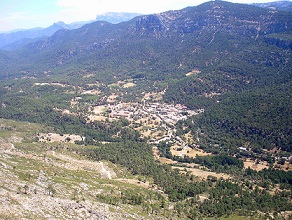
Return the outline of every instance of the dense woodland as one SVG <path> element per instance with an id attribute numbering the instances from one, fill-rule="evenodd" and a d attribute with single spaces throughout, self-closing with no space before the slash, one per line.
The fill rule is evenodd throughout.
<path id="1" fill-rule="evenodd" d="M 192 108 L 206 108 L 205 114 L 183 123 L 187 124 L 195 133 L 199 128 L 201 131 L 201 144 L 205 150 L 215 151 L 213 146 L 218 144 L 225 149 L 233 149 L 232 154 L 236 148 L 244 146 L 246 143 L 250 143 L 254 148 L 259 148 L 271 149 L 275 147 L 290 152 L 291 150 L 291 103 L 289 100 L 291 99 L 291 62 L 286 62 L 284 57 L 280 58 L 271 56 L 267 58 L 262 57 L 264 61 L 260 61 L 259 52 L 255 53 L 250 52 L 244 52 L 244 62 L 240 61 L 238 57 L 234 57 L 233 61 L 227 60 L 217 65 L 215 72 L 214 70 L 194 76 L 186 77 L 180 80 L 170 84 L 164 97 L 167 102 L 183 103 Z M 274 50 L 275 48 L 268 49 Z"/>
<path id="2" fill-rule="evenodd" d="M 172 170 L 170 166 L 157 163 L 152 156 L 152 147 L 145 143 L 129 142 L 118 142 L 120 143 L 102 144 L 96 147 L 96 149 L 86 150 L 85 154 L 96 160 L 108 160 L 116 164 L 119 164 L 125 167 L 134 174 L 146 176 L 147 180 L 151 181 L 161 189 L 168 197 L 170 201 L 177 202 L 177 205 L 182 207 L 176 211 L 179 216 L 183 212 L 190 218 L 194 219 L 200 216 L 220 217 L 237 213 L 241 215 L 251 215 L 258 210 L 265 212 L 271 212 L 275 214 L 284 210 L 289 210 L 292 208 L 287 199 L 291 196 L 291 191 L 282 190 L 277 192 L 273 196 L 265 190 L 261 190 L 256 184 L 248 181 L 239 181 L 218 179 L 210 177 L 210 179 L 203 181 L 198 180 L 195 176 L 182 174 L 177 170 Z M 292 181 L 290 172 L 266 170 L 259 173 L 249 170 L 244 173 L 251 179 L 255 180 L 261 178 L 270 180 L 274 183 L 285 183 L 291 185 Z M 216 167 L 217 164 L 224 164 L 225 168 L 235 166 L 243 167 L 235 158 L 220 156 L 216 157 L 199 157 L 196 162 L 200 162 L 208 167 Z M 210 194 L 209 198 L 202 203 L 198 201 L 198 196 L 204 193 Z M 147 198 L 140 198 L 138 203 L 147 203 Z M 278 178 L 274 177 L 278 174 Z"/>

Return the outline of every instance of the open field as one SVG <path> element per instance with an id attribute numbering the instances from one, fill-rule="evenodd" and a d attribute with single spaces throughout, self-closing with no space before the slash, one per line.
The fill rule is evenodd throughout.
<path id="1" fill-rule="evenodd" d="M 186 76 L 196 75 L 202 72 L 200 71 L 202 70 L 197 69 L 193 69 L 192 71 L 187 73 Z"/>
<path id="2" fill-rule="evenodd" d="M 199 167 L 199 165 L 197 164 L 188 164 L 184 163 L 181 165 L 185 165 L 184 167 L 178 166 L 175 165 L 179 163 L 177 162 L 167 158 L 161 157 L 159 156 L 159 152 L 156 146 L 153 149 L 153 154 L 157 160 L 158 160 L 162 163 L 169 164 L 171 164 L 173 169 L 178 169 L 184 172 L 186 171 L 202 179 L 204 179 L 206 180 L 208 176 L 214 176 L 218 178 L 228 179 L 232 177 L 231 176 L 226 174 L 221 173 L 217 173 L 202 169 L 196 168 L 194 167 Z M 201 152 L 204 154 L 207 154 L 203 152 Z M 196 156 L 195 154 L 194 157 Z"/>
<path id="3" fill-rule="evenodd" d="M 250 159 L 246 159 L 248 160 L 244 161 L 244 167 L 247 168 L 249 167 L 254 170 L 259 171 L 263 170 L 264 168 L 268 169 L 269 167 L 268 163 L 267 162 L 263 162 L 257 163 L 254 161 Z"/>
<path id="4" fill-rule="evenodd" d="M 196 168 L 186 167 L 181 167 L 173 166 L 174 170 L 175 168 L 179 169 L 184 172 L 186 171 L 193 175 L 205 180 L 209 177 L 207 176 L 214 176 L 218 178 L 228 179 L 232 177 L 231 176 L 227 174 L 211 172 L 211 171 L 204 170 Z"/>
<path id="5" fill-rule="evenodd" d="M 40 142 L 60 142 L 75 143 L 75 141 L 81 141 L 84 139 L 81 136 L 72 134 L 62 134 L 62 135 L 54 133 L 39 133 L 38 136 Z"/>
<path id="6" fill-rule="evenodd" d="M 210 154 L 205 152 L 200 149 L 196 149 L 196 148 L 193 149 L 189 147 L 180 148 L 182 147 L 176 145 L 171 147 L 171 151 L 172 155 L 178 156 L 180 155 L 184 155 L 194 158 L 198 155 L 199 156 L 203 156 L 210 155 Z M 177 150 L 178 149 L 180 150 Z"/>
<path id="7" fill-rule="evenodd" d="M 105 120 L 109 118 L 104 116 L 98 115 L 88 115 L 89 120 L 92 121 L 107 121 Z M 109 119 L 109 121 L 112 121 L 112 119 Z"/>
<path id="8" fill-rule="evenodd" d="M 124 88 L 128 88 L 136 86 L 136 84 L 134 83 L 129 82 L 129 83 L 124 84 L 123 87 Z"/>

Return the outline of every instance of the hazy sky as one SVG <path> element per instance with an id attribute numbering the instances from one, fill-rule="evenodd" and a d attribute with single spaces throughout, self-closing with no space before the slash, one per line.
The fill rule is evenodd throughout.
<path id="1" fill-rule="evenodd" d="M 70 23 L 78 21 L 94 20 L 97 15 L 107 12 L 136 12 L 144 14 L 148 14 L 161 12 L 171 10 L 181 9 L 188 6 L 195 6 L 209 0 L 0 0 L 0 31 L 7 31 L 17 29 L 24 29 L 36 27 L 47 27 L 51 25 L 55 22 L 62 21 L 66 23 Z M 231 2 L 240 3 L 271 2 L 276 0 L 230 0 Z"/>

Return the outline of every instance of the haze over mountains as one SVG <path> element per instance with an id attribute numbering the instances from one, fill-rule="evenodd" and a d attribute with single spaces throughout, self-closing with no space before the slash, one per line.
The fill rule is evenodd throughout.
<path id="1" fill-rule="evenodd" d="M 137 16 L 142 15 L 138 13 L 134 13 L 118 12 L 109 12 L 99 15 L 98 14 L 95 20 L 96 21 L 106 21 L 110 23 L 115 24 L 126 21 L 128 21 Z"/>
<path id="2" fill-rule="evenodd" d="M 45 28 L 39 28 L 37 27 L 32 29 L 22 30 L 17 30 L 4 33 L 0 33 L 0 49 L 13 50 L 18 48 L 28 43 L 33 41 L 38 38 L 51 36 L 53 34 L 58 30 L 63 29 L 75 29 L 79 28 L 88 23 L 95 22 L 93 21 L 85 21 L 75 22 L 70 24 L 66 24 L 61 21 L 56 23 L 55 23 L 49 27 Z M 139 15 L 138 13 L 114 12 L 109 12 L 97 16 L 95 21 L 106 21 L 115 24 L 121 22 L 127 21 Z M 291 1 L 275 1 L 277 2 L 261 3 L 256 3 L 252 5 L 260 7 L 278 10 L 291 11 L 292 5 Z"/>
<path id="3" fill-rule="evenodd" d="M 49 27 L 45 28 L 37 28 L 24 30 L 20 30 L 12 31 L 5 33 L 0 33 L 0 49 L 10 50 L 12 49 L 16 49 L 30 42 L 34 41 L 39 38 L 43 37 L 47 37 L 53 35 L 57 31 L 61 29 L 75 29 L 79 28 L 88 23 L 92 23 L 93 21 L 85 21 L 75 22 L 70 24 L 66 24 L 61 21 L 56 23 L 55 23 Z M 97 16 L 95 21 L 99 21 L 106 21 L 114 24 L 132 19 L 134 17 L 140 15 L 137 13 L 121 13 L 109 12 L 104 14 Z"/>
<path id="4" fill-rule="evenodd" d="M 275 2 L 261 3 L 257 3 L 253 4 L 253 5 L 265 8 L 276 10 L 285 11 L 290 11 L 291 13 L 292 9 L 292 2 L 290 1 L 277 1 Z"/>

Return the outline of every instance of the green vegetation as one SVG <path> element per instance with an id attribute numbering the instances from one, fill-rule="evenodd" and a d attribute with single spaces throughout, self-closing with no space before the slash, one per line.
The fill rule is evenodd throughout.
<path id="1" fill-rule="evenodd" d="M 238 216 L 257 216 L 261 215 L 277 217 L 281 212 L 291 210 L 291 171 L 273 169 L 274 163 L 281 168 L 288 164 L 292 149 L 291 76 L 292 67 L 291 56 L 291 13 L 277 12 L 271 16 L 270 11 L 251 6 L 216 1 L 184 9 L 178 12 L 171 11 L 164 14 L 144 16 L 115 25 L 104 22 L 96 22 L 72 31 L 59 31 L 50 38 L 30 44 L 18 51 L 8 52 L 0 51 L 0 118 L 16 120 L 23 123 L 0 120 L 0 139 L 6 141 L 19 131 L 24 139 L 21 144 L 14 144 L 19 149 L 42 154 L 42 161 L 56 160 L 54 156 L 48 155 L 44 151 L 62 151 L 68 148 L 96 162 L 105 160 L 124 168 L 133 176 L 150 183 L 151 190 L 118 185 L 114 180 L 98 180 L 91 184 L 92 188 L 102 185 L 102 192 L 91 195 L 95 200 L 117 206 L 130 205 L 144 213 L 193 219 Z M 163 142 L 157 145 L 161 156 L 177 161 L 181 170 L 159 163 L 154 159 L 152 148 L 130 124 L 125 118 L 100 121 L 89 120 L 88 112 L 96 106 L 109 104 L 108 98 L 114 94 L 116 104 L 122 102 L 140 102 L 147 92 L 163 92 L 163 100 L 154 101 L 183 104 L 192 109 L 203 108 L 204 112 L 179 122 L 174 126 L 172 135 L 185 139 L 187 133 L 194 138 L 190 142 L 190 147 L 197 147 L 213 155 L 192 157 L 186 156 L 173 156 L 170 151 L 170 143 Z M 47 168 L 46 164 L 39 165 L 31 160 L 18 158 L 13 163 L 18 163 L 13 171 L 19 180 L 26 183 L 18 190 L 28 195 L 36 177 L 26 170 L 43 168 L 50 174 L 52 182 L 45 188 L 48 195 L 57 196 L 59 192 L 58 184 L 65 184 L 69 195 L 76 200 L 82 200 L 83 196 L 78 197 L 76 190 L 62 175 L 71 175 L 70 181 L 90 183 L 85 178 L 92 173 Z M 35 133 L 79 134 L 82 138 L 76 146 L 38 143 Z M 192 163 L 199 164 L 210 171 L 228 173 L 231 177 L 226 179 L 209 176 L 206 180 L 199 179 L 182 168 Z M 246 158 L 268 162 L 270 169 L 258 171 L 243 167 Z M 133 82 L 135 87 L 123 88 L 123 82 Z M 26 130 L 25 121 L 39 124 L 27 124 Z M 24 165 L 27 160 L 31 167 Z M 105 110 L 104 115 L 111 113 Z M 116 185 L 111 189 L 110 184 Z"/>
<path id="2" fill-rule="evenodd" d="M 205 150 L 213 152 L 219 149 L 213 146 L 218 144 L 226 153 L 228 148 L 231 155 L 236 152 L 236 148 L 245 146 L 248 141 L 252 149 L 257 149 L 257 147 L 264 148 L 269 150 L 275 147 L 280 148 L 286 151 L 290 152 L 291 143 L 291 113 L 289 109 L 292 107 L 289 101 L 291 87 L 287 85 L 283 85 L 283 87 L 271 89 L 257 89 L 253 91 L 247 91 L 236 94 L 231 94 L 220 99 L 219 103 L 214 104 L 211 108 L 207 109 L 206 113 L 187 122 L 182 122 L 189 126 L 194 134 L 200 129 L 200 143 Z"/>
<path id="3" fill-rule="evenodd" d="M 158 164 L 154 160 L 150 146 L 144 143 L 128 142 L 119 142 L 121 143 L 106 144 L 100 145 L 95 149 L 88 150 L 83 153 L 96 160 L 108 160 L 114 163 L 125 166 L 128 170 L 134 174 L 145 175 L 148 179 L 152 179 L 154 184 L 158 186 L 161 190 L 168 195 L 169 200 L 177 202 L 177 205 L 182 207 L 177 209 L 178 216 L 183 212 L 192 219 L 195 216 L 200 216 L 219 217 L 232 214 L 251 215 L 258 210 L 265 212 L 271 211 L 280 212 L 283 210 L 288 210 L 292 208 L 291 204 L 287 199 L 290 194 L 289 191 L 278 191 L 275 195 L 271 196 L 266 190 L 261 190 L 257 187 L 250 187 L 228 180 L 221 179 L 217 180 L 198 181 L 193 175 L 183 175 L 177 170 L 173 170 L 167 165 Z M 197 160 L 203 164 L 210 167 L 216 164 L 241 167 L 242 169 L 242 164 L 236 158 L 219 156 L 211 157 L 199 157 Z M 132 192 L 129 199 L 127 194 L 117 199 L 111 196 L 107 197 L 99 197 L 100 200 L 111 202 L 125 202 L 137 204 L 144 204 L 147 199 L 140 194 Z M 283 182 L 291 182 L 291 173 L 286 173 L 283 171 L 279 180 Z M 197 201 L 197 197 L 202 193 L 209 194 L 209 198 L 202 203 Z M 257 175 L 267 178 L 274 176 L 273 171 L 264 171 Z M 255 178 L 256 172 L 251 173 L 248 169 L 247 173 L 251 179 Z"/>
<path id="4" fill-rule="evenodd" d="M 168 166 L 157 164 L 154 159 L 152 154 L 152 150 L 151 146 L 145 143 L 129 142 L 118 142 L 120 143 L 103 144 L 93 150 L 90 150 L 85 153 L 95 160 L 108 160 L 114 163 L 119 164 L 126 167 L 131 173 L 135 175 L 137 174 L 146 176 L 149 178 L 153 179 L 153 183 L 161 187 L 164 192 L 168 194 L 170 201 L 176 201 L 180 199 L 185 199 L 189 196 L 193 196 L 202 193 L 205 189 L 205 184 L 191 181 L 194 177 L 193 176 L 187 177 L 181 174 L 177 171 L 172 171 L 170 167 Z"/>

